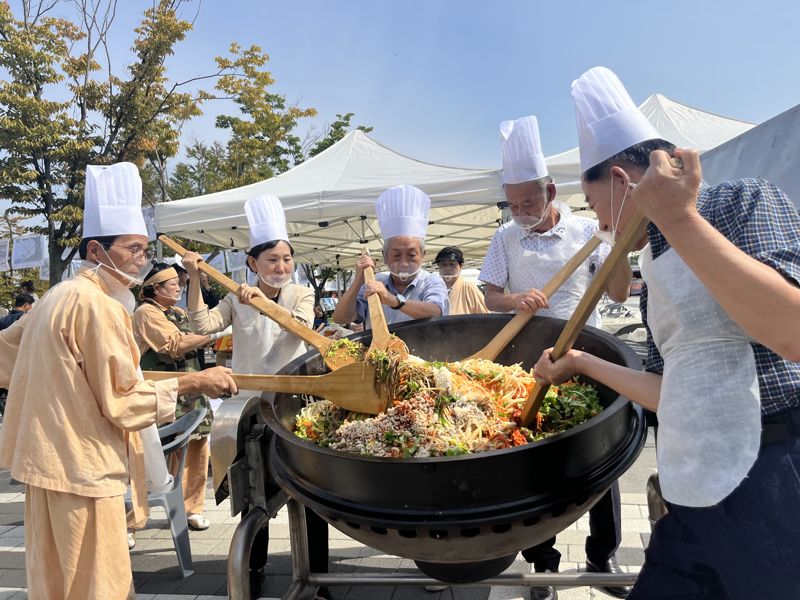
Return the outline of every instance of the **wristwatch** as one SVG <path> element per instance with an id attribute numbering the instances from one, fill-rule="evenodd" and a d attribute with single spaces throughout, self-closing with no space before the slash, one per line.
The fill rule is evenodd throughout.
<path id="1" fill-rule="evenodd" d="M 400 309 L 406 304 L 407 300 L 405 296 L 399 293 L 395 295 L 397 296 L 398 303 L 396 306 L 390 307 L 395 310 L 399 310 Z"/>

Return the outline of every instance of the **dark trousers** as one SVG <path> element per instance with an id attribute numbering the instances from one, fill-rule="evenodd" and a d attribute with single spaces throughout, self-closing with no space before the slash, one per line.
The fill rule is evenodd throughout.
<path id="1" fill-rule="evenodd" d="M 719 504 L 710 507 L 692 508 L 668 503 L 669 512 L 657 522 L 645 554 L 645 563 L 628 600 L 676 599 L 687 600 L 737 600 L 742 599 L 797 600 L 800 596 L 800 438 L 796 437 L 781 442 L 762 446 L 755 464 L 741 484 Z"/>
<path id="2" fill-rule="evenodd" d="M 590 534 L 586 539 L 586 556 L 588 560 L 598 565 L 602 565 L 611 556 L 615 553 L 621 541 L 621 508 L 620 495 L 618 483 L 614 482 L 612 486 L 589 511 Z M 559 551 L 554 548 L 556 537 L 552 537 L 544 542 L 521 552 L 525 560 L 533 564 L 536 571 L 541 572 L 547 570 L 558 572 L 561 555 Z"/>

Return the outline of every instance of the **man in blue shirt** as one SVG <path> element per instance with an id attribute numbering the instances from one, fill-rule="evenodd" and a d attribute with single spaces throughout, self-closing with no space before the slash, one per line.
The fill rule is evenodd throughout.
<path id="1" fill-rule="evenodd" d="M 669 510 L 655 526 L 631 600 L 676 598 L 732 600 L 742 598 L 792 599 L 800 597 L 800 404 L 800 216 L 791 201 L 776 186 L 762 180 L 748 179 L 703 186 L 698 153 L 678 149 L 661 139 L 636 139 L 627 144 L 614 144 L 614 136 L 635 129 L 634 106 L 608 112 L 604 98 L 628 95 L 610 71 L 595 67 L 573 83 L 581 147 L 583 188 L 590 206 L 596 211 L 601 229 L 624 231 L 637 207 L 651 222 L 637 247 L 643 250 L 640 263 L 645 284 L 640 300 L 648 331 L 647 372 L 633 371 L 573 349 L 554 363 L 547 349 L 535 367 L 536 379 L 556 384 L 577 372 L 594 379 L 659 414 L 657 451 L 660 485 Z M 582 117 L 587 124 L 581 136 Z"/>
<path id="2" fill-rule="evenodd" d="M 343 325 L 360 318 L 369 327 L 369 315 L 367 297 L 374 294 L 380 298 L 387 324 L 417 319 L 448 315 L 448 292 L 443 279 L 437 274 L 428 273 L 421 268 L 425 254 L 425 239 L 430 200 L 422 191 L 412 186 L 400 185 L 383 192 L 376 203 L 376 211 L 384 242 L 382 256 L 390 272 L 376 274 L 376 280 L 367 284 L 364 278 L 364 268 L 376 266 L 374 260 L 368 256 L 359 257 L 353 284 L 342 296 L 332 316 L 335 322 Z"/>

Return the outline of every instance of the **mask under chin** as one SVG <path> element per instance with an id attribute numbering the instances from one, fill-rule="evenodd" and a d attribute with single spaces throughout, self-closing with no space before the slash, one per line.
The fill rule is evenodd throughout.
<path id="1" fill-rule="evenodd" d="M 269 286 L 273 288 L 279 289 L 284 287 L 291 283 L 291 275 L 287 278 L 261 277 L 263 276 L 259 275 L 262 282 Z"/>

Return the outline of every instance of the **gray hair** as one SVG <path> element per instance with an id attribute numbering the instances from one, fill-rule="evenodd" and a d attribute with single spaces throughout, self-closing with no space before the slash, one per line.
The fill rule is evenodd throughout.
<path id="1" fill-rule="evenodd" d="M 389 244 L 392 238 L 384 240 L 382 250 L 382 255 L 385 262 L 389 249 Z M 425 248 L 426 248 L 424 239 L 419 238 L 415 238 L 419 244 L 419 249 L 421 254 L 425 254 Z"/>

